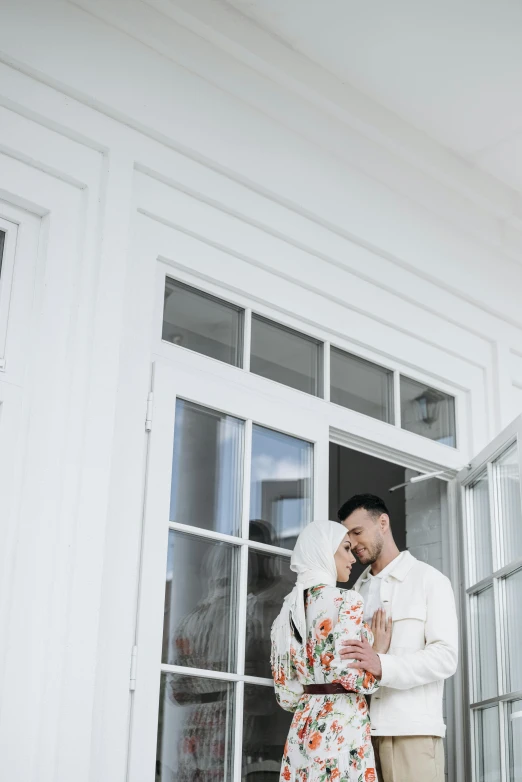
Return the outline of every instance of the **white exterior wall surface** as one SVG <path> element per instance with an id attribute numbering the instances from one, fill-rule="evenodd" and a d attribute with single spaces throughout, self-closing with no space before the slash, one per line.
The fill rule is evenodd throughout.
<path id="1" fill-rule="evenodd" d="M 121 782 L 125 781 L 130 711 L 129 662 L 134 637 L 146 445 L 143 423 L 150 376 L 158 259 L 179 278 L 455 394 L 459 413 L 458 452 L 342 410 L 338 415 L 361 434 L 456 470 L 522 409 L 522 221 L 516 193 L 476 171 L 375 107 L 360 103 L 334 79 L 267 39 L 259 30 L 208 2 L 56 0 L 3 2 L 0 29 L 0 215 L 17 233 L 4 369 L 0 369 L 1 668 L 0 763 L 2 778 L 15 782 Z M 281 396 L 290 400 L 293 392 L 281 387 Z"/>

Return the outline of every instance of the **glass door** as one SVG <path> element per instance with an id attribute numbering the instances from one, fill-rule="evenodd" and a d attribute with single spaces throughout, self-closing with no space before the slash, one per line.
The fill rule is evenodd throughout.
<path id="1" fill-rule="evenodd" d="M 327 518 L 327 478 L 320 475 L 316 465 L 323 464 L 327 475 L 328 453 L 328 424 L 308 414 L 305 394 L 301 407 L 253 390 L 253 381 L 248 375 L 240 382 L 252 384 L 250 392 L 238 387 L 237 375 L 204 375 L 159 360 L 154 367 L 154 408 L 149 441 L 134 676 L 129 775 L 131 782 L 179 782 L 193 780 L 268 782 L 279 778 L 280 761 L 291 716 L 276 706 L 269 667 L 270 626 L 294 580 L 289 568 L 290 551 L 301 528 L 315 517 Z"/>
<path id="2" fill-rule="evenodd" d="M 473 769 L 473 782 L 522 782 L 522 770 L 520 748 L 520 718 L 522 714 L 522 624 L 521 620 L 522 590 L 522 540 L 521 451 L 522 419 L 518 419 L 506 430 L 459 475 L 463 490 L 465 524 L 463 528 L 466 581 L 468 677 L 471 760 Z"/>

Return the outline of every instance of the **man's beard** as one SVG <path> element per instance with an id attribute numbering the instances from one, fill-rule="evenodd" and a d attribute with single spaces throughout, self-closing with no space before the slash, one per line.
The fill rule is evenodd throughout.
<path id="1" fill-rule="evenodd" d="M 378 540 L 371 548 L 368 545 L 366 548 L 366 556 L 359 559 L 360 563 L 364 565 L 372 565 L 377 560 L 381 553 L 383 548 L 384 543 L 382 540 Z"/>

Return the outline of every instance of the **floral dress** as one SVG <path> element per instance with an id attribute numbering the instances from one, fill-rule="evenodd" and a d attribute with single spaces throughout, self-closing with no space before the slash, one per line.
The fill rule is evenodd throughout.
<path id="1" fill-rule="evenodd" d="M 291 648 L 290 677 L 286 678 L 281 668 L 273 671 L 276 697 L 280 707 L 295 713 L 284 749 L 280 782 L 377 782 L 366 695 L 375 691 L 379 685 L 373 675 L 360 670 L 347 668 L 350 661 L 342 661 L 339 655 L 340 646 L 344 640 L 365 638 L 373 644 L 372 632 L 363 622 L 363 603 L 359 594 L 354 591 L 319 585 L 308 590 L 306 594 L 306 616 L 307 636 L 305 645 L 297 643 Z M 303 685 L 330 683 L 339 681 L 348 690 L 356 690 L 352 693 L 327 695 L 303 694 Z"/>

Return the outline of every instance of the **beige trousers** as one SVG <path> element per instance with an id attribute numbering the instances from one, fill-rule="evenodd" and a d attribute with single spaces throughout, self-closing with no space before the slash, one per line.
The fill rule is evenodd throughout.
<path id="1" fill-rule="evenodd" d="M 372 739 L 375 754 L 377 775 L 379 782 L 444 782 L 445 777 L 444 768 L 444 751 L 442 738 L 429 736 L 389 736 L 383 737 L 377 736 Z"/>

